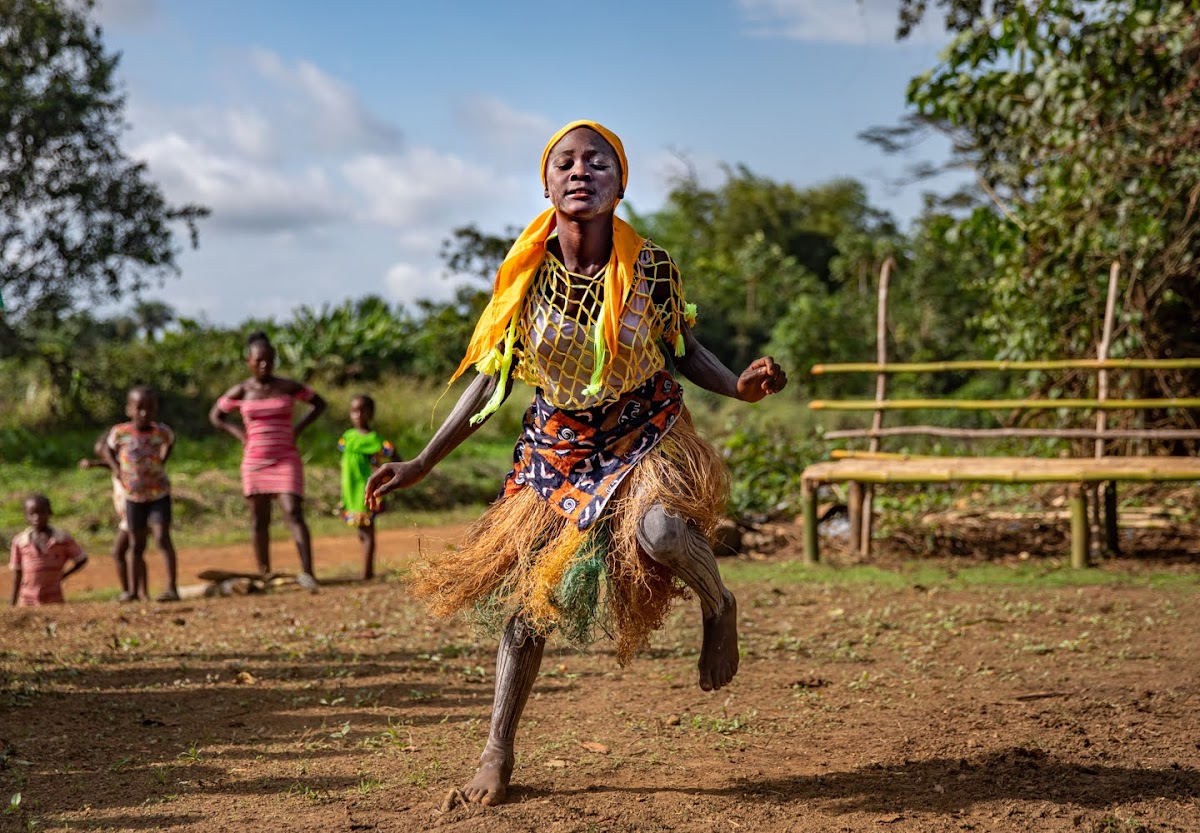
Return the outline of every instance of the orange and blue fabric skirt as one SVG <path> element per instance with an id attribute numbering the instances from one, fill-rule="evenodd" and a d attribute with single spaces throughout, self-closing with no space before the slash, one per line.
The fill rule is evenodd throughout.
<path id="1" fill-rule="evenodd" d="M 497 625 L 517 611 L 541 634 L 559 632 L 575 643 L 588 643 L 601 631 L 616 639 L 618 660 L 625 664 L 664 620 L 673 601 L 687 592 L 671 572 L 641 551 L 636 536 L 638 521 L 656 503 L 693 523 L 709 536 L 724 513 L 728 495 L 728 474 L 719 454 L 696 433 L 683 402 L 682 387 L 667 371 L 661 371 L 613 403 L 571 412 L 553 407 L 539 393 L 524 417 L 522 433 L 514 448 L 514 463 L 499 497 L 471 527 L 461 548 L 416 566 L 412 581 L 414 592 L 427 598 L 434 612 L 445 615 L 472 608 Z"/>

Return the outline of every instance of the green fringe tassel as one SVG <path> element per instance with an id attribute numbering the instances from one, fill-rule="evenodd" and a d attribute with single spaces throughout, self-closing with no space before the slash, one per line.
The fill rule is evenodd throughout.
<path id="1" fill-rule="evenodd" d="M 562 612 L 562 629 L 565 636 L 575 644 L 586 644 L 592 641 L 600 613 L 599 597 L 601 582 L 607 575 L 606 565 L 608 546 L 607 534 L 601 529 L 594 532 L 586 538 L 580 548 L 581 555 L 564 575 L 556 594 L 556 605 Z"/>
<path id="2" fill-rule="evenodd" d="M 498 409 L 504 400 L 512 367 L 514 346 L 516 338 L 518 314 L 514 314 L 505 337 L 503 349 L 500 355 L 497 369 L 496 349 L 482 359 L 475 365 L 480 372 L 493 373 L 499 370 L 499 380 L 496 388 L 489 400 L 478 413 L 471 417 L 469 421 L 471 425 L 479 425 Z"/>
<path id="3" fill-rule="evenodd" d="M 603 387 L 603 373 L 607 359 L 607 351 L 604 336 L 604 329 L 605 310 L 603 306 L 593 328 L 594 365 L 589 385 L 583 391 L 584 396 L 594 396 L 599 394 Z"/>

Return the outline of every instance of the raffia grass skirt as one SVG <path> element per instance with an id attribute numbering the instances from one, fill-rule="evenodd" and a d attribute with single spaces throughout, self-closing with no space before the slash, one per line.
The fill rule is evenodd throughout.
<path id="1" fill-rule="evenodd" d="M 636 534 L 639 520 L 654 503 L 661 503 L 670 513 L 686 518 L 709 538 L 726 509 L 729 487 L 727 470 L 717 451 L 696 433 L 687 410 L 656 446 L 632 468 L 606 506 L 602 517 L 585 531 L 557 513 L 529 487 L 495 501 L 471 527 L 461 548 L 417 564 L 409 583 L 415 594 L 425 598 L 432 612 L 445 617 L 472 607 L 489 623 L 499 624 L 518 611 L 535 631 L 545 636 L 556 630 L 576 643 L 588 643 L 600 629 L 615 640 L 618 661 L 624 666 L 647 642 L 649 634 L 662 624 L 674 600 L 686 594 L 686 587 L 666 568 L 649 558 L 639 547 Z"/>

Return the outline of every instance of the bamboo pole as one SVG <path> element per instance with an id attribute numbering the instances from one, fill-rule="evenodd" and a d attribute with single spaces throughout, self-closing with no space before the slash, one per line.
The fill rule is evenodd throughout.
<path id="1" fill-rule="evenodd" d="M 1078 484 L 1071 484 L 1068 501 L 1071 517 L 1071 543 L 1070 558 L 1072 567 L 1078 569 L 1087 568 L 1089 554 L 1086 490 Z"/>
<path id="2" fill-rule="evenodd" d="M 924 455 L 894 452 L 870 451 L 847 449 L 833 449 L 830 453 L 832 460 L 851 459 L 894 460 L 933 459 L 946 459 L 937 455 Z"/>
<path id="3" fill-rule="evenodd" d="M 871 429 L 844 429 L 825 432 L 822 436 L 827 440 L 862 439 L 876 435 L 882 437 L 911 436 L 929 436 L 962 439 L 987 439 L 1029 437 L 1088 440 L 1100 438 L 1100 434 L 1093 429 L 984 428 L 966 429 L 924 425 L 910 425 L 885 428 L 875 431 Z M 1200 429 L 1112 429 L 1105 432 L 1102 436 L 1112 439 L 1200 439 Z"/>
<path id="4" fill-rule="evenodd" d="M 1179 369 L 1200 369 L 1200 358 L 1182 358 L 1178 359 L 1107 359 L 1102 362 L 1094 359 L 1054 360 L 966 360 L 906 363 L 831 363 L 814 365 L 810 372 L 814 375 L 838 373 L 909 373 L 969 370 L 1022 371 L 1035 370 L 1062 370 L 1073 369 L 1096 370 L 1104 369 L 1115 370 L 1147 369 L 1154 370 Z"/>
<path id="5" fill-rule="evenodd" d="M 887 314 L 891 272 L 895 264 L 894 258 L 888 256 L 881 266 L 879 281 L 877 307 L 877 364 L 884 367 L 887 363 Z M 862 487 L 862 498 L 860 520 L 860 527 L 851 527 L 851 535 L 860 534 L 860 543 L 858 549 L 865 557 L 870 555 L 873 526 L 873 487 L 869 486 Z M 887 376 L 883 372 L 876 375 L 876 387 L 875 400 L 877 404 L 883 403 L 886 398 Z M 883 414 L 882 409 L 876 408 L 872 418 L 872 428 L 875 432 L 882 428 Z M 871 438 L 869 445 L 869 452 L 878 452 L 880 447 L 880 438 L 876 435 Z"/>
<path id="6" fill-rule="evenodd" d="M 1092 501 L 1098 529 L 1104 528 L 1103 543 L 1110 554 L 1116 555 L 1119 542 L 1118 519 L 1116 515 L 1116 482 L 1110 481 L 1095 487 Z M 1113 334 L 1117 291 L 1120 268 L 1119 261 L 1114 261 L 1110 268 L 1102 333 L 1097 356 L 1101 364 L 1107 360 Z M 1102 458 L 1105 452 L 1105 441 L 1104 434 L 1107 428 L 1108 412 L 1100 408 L 1096 413 L 1096 430 L 1101 436 L 1095 440 L 1094 455 L 1097 459 Z M 1097 374 L 1097 399 L 1104 401 L 1108 398 L 1108 370 L 1102 367 Z M 1095 539 L 1098 545 L 1101 539 L 1098 534 Z"/>
<path id="7" fill-rule="evenodd" d="M 817 484 L 808 480 L 802 480 L 801 487 L 804 544 L 803 563 L 813 566 L 819 562 L 819 545 L 816 504 Z"/>
<path id="8" fill-rule="evenodd" d="M 869 400 L 814 400 L 809 403 L 810 410 L 866 411 L 877 410 L 1013 410 L 1017 409 L 1034 410 L 1083 409 L 1124 410 L 1144 410 L 1168 408 L 1200 408 L 1200 397 L 1179 397 L 1174 398 L 1118 399 L 1105 400 L 1081 398 L 1067 399 L 955 400 L 917 399 L 877 402 Z"/>

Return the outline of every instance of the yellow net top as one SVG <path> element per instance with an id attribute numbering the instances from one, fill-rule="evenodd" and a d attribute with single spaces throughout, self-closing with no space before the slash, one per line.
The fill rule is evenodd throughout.
<path id="1" fill-rule="evenodd" d="M 595 342 L 593 335 L 603 300 L 603 271 L 592 277 L 572 273 L 548 251 L 525 299 L 518 326 L 519 346 L 515 353 L 514 376 L 541 390 L 551 406 L 575 411 L 618 400 L 621 395 L 639 386 L 666 365 L 660 342 L 665 333 L 679 333 L 685 312 L 679 269 L 665 250 L 647 240 L 640 251 L 635 270 L 636 276 L 624 307 L 619 336 L 620 348 L 607 361 L 598 391 L 588 389 L 595 365 Z"/>

